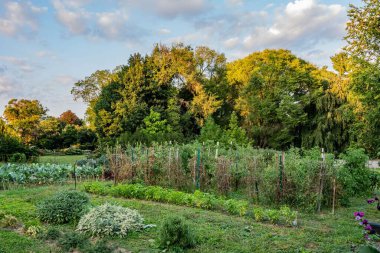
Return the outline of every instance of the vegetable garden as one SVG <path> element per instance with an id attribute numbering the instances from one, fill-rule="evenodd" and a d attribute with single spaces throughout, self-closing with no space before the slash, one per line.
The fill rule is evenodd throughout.
<path id="1" fill-rule="evenodd" d="M 82 166 L 76 166 L 68 164 L 36 164 L 38 163 L 30 164 L 7 164 L 0 165 L 0 181 L 1 183 L 0 188 L 6 189 L 20 185 L 38 185 L 45 184 L 62 183 L 74 180 L 75 176 L 81 181 L 82 180 L 95 179 L 100 177 L 102 172 L 102 168 L 98 166 L 90 166 L 86 165 Z"/>
<path id="2" fill-rule="evenodd" d="M 339 205 L 348 205 L 350 196 L 367 193 L 376 188 L 378 180 L 377 174 L 367 169 L 365 165 L 368 158 L 362 149 L 350 149 L 336 160 L 333 154 L 323 153 L 318 149 L 305 150 L 293 148 L 285 152 L 263 149 L 257 149 L 247 146 L 221 146 L 211 143 L 202 144 L 196 143 L 187 145 L 155 144 L 151 147 L 137 146 L 116 147 L 107 151 L 107 165 L 113 176 L 115 183 L 122 181 L 143 183 L 149 185 L 158 185 L 190 192 L 199 190 L 225 196 L 243 198 L 257 204 L 274 205 L 288 205 L 310 211 L 316 210 L 320 211 L 324 207 L 333 208 Z"/>

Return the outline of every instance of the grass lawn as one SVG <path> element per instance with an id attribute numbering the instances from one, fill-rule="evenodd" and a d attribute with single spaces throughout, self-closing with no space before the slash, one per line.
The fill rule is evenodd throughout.
<path id="1" fill-rule="evenodd" d="M 136 209 L 143 215 L 147 224 L 155 224 L 160 225 L 160 221 L 166 217 L 174 214 L 182 216 L 190 223 L 198 238 L 198 245 L 188 252 L 350 252 L 352 246 L 363 243 L 361 234 L 362 230 L 353 219 L 353 212 L 360 210 L 366 212 L 366 219 L 375 220 L 377 213 L 374 207 L 367 204 L 363 200 L 355 202 L 354 207 L 337 209 L 335 216 L 329 213 L 301 215 L 299 228 L 285 227 L 262 223 L 258 223 L 249 218 L 232 216 L 221 213 L 192 208 L 152 202 L 91 195 L 91 204 L 96 205 L 108 202 Z M 0 191 L 0 210 L 15 216 L 24 223 L 39 223 L 35 213 L 35 205 L 44 198 L 60 190 L 71 188 L 73 186 L 45 186 L 39 187 Z M 31 238 L 16 232 L 2 229 L 0 233 L 0 252 L 58 252 L 57 248 L 40 240 Z M 126 238 L 107 238 L 112 244 L 132 252 L 162 252 L 157 248 L 158 228 L 152 228 L 143 232 L 132 234 Z M 58 228 L 66 231 L 74 229 L 74 225 L 65 225 Z M 45 223 L 41 225 L 48 227 Z"/>
<path id="2" fill-rule="evenodd" d="M 87 158 L 86 157 L 85 155 L 65 155 L 63 156 L 41 156 L 38 158 L 38 162 L 41 163 L 46 163 L 63 164 L 73 164 L 77 161 L 83 159 Z"/>

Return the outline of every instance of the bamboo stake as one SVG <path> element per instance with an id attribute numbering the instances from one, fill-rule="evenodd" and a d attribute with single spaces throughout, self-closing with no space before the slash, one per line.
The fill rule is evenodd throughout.
<path id="1" fill-rule="evenodd" d="M 332 210 L 332 214 L 335 214 L 335 206 L 336 190 L 336 180 L 334 177 L 333 182 L 333 195 Z"/>
<path id="2" fill-rule="evenodd" d="M 320 175 L 318 198 L 317 211 L 320 212 L 321 210 L 321 204 L 323 196 L 323 179 L 324 167 L 325 157 L 324 148 L 322 148 L 321 153 L 322 151 L 321 156 L 322 160 L 320 168 Z"/>

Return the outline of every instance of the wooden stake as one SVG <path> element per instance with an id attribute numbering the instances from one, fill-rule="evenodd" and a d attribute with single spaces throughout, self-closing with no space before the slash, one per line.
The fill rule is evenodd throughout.
<path id="1" fill-rule="evenodd" d="M 333 195 L 332 210 L 332 214 L 335 214 L 335 206 L 336 190 L 336 180 L 334 177 L 333 182 Z"/>

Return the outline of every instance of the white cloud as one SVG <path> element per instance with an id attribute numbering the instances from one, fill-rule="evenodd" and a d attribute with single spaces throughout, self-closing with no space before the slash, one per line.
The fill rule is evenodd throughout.
<path id="1" fill-rule="evenodd" d="M 162 28 L 158 30 L 158 33 L 162 35 L 170 34 L 171 32 L 172 31 L 166 28 Z"/>
<path id="2" fill-rule="evenodd" d="M 144 10 L 148 10 L 148 11 L 152 12 L 161 17 L 170 19 L 178 17 L 178 16 L 189 17 L 195 16 L 201 14 L 212 7 L 208 4 L 207 4 L 205 0 L 174 0 L 176 1 L 170 0 L 128 0 L 127 5 L 133 4 Z M 119 0 L 120 3 L 124 5 L 126 4 L 126 2 L 122 0 Z"/>
<path id="3" fill-rule="evenodd" d="M 71 85 L 71 86 L 76 82 L 78 81 L 78 78 L 72 77 L 74 76 L 66 75 L 59 75 L 54 78 L 54 82 L 56 82 L 61 85 Z"/>
<path id="4" fill-rule="evenodd" d="M 57 57 L 53 52 L 45 50 L 40 50 L 42 51 L 38 51 L 34 54 L 38 57 L 41 58 L 45 58 L 54 59 L 52 60 L 57 59 Z"/>
<path id="5" fill-rule="evenodd" d="M 238 44 L 240 40 L 238 37 L 232 37 L 234 38 L 230 38 L 224 41 L 223 43 L 226 48 L 234 48 L 237 44 L 238 46 Z"/>
<path id="6" fill-rule="evenodd" d="M 75 35 L 84 34 L 88 33 L 87 22 L 88 17 L 89 19 L 89 15 L 84 9 L 78 8 L 79 6 L 74 7 L 76 9 L 70 9 L 74 6 L 73 5 L 68 5 L 64 2 L 60 0 L 53 0 L 52 4 L 56 11 L 56 16 L 59 22 L 67 28 L 69 32 L 70 33 Z"/>
<path id="7" fill-rule="evenodd" d="M 10 37 L 25 38 L 30 38 L 34 36 L 37 32 L 39 27 L 38 19 L 38 15 L 46 11 L 48 9 L 45 7 L 39 7 L 35 6 L 29 2 L 5 1 L 4 6 L 5 10 L 4 14 L 0 18 L 0 33 Z"/>
<path id="8" fill-rule="evenodd" d="M 127 25 L 128 16 L 125 12 L 118 10 L 113 12 L 108 12 L 98 13 L 96 14 L 97 22 L 97 27 L 99 32 L 101 36 L 111 39 L 119 39 L 123 37 L 125 35 L 129 33 L 130 29 Z"/>
<path id="9" fill-rule="evenodd" d="M 242 5 L 244 1 L 245 0 L 226 0 L 227 4 L 234 5 Z"/>
<path id="10" fill-rule="evenodd" d="M 0 75 L 0 94 L 9 92 L 11 91 L 13 86 L 14 86 L 14 80 L 12 80 L 8 77 L 3 75 Z"/>
<path id="11" fill-rule="evenodd" d="M 73 0 L 68 2 L 60 0 L 53 0 L 53 5 L 56 11 L 56 18 L 61 23 L 68 33 L 70 35 L 84 36 L 90 39 L 96 39 L 103 38 L 111 40 L 119 40 L 126 41 L 130 40 L 135 41 L 139 40 L 139 37 L 146 31 L 133 24 L 128 23 L 128 16 L 126 11 L 124 8 L 120 8 L 105 12 L 98 12 L 90 11 L 84 8 L 90 1 L 83 0 L 77 3 Z"/>
<path id="12" fill-rule="evenodd" d="M 33 64 L 29 63 L 27 59 L 24 59 L 11 56 L 0 56 L 0 61 L 10 64 L 11 64 L 17 69 L 22 72 L 27 73 L 32 72 L 35 70 L 35 66 Z"/>
<path id="13" fill-rule="evenodd" d="M 321 41 L 326 41 L 339 39 L 343 37 L 346 18 L 345 8 L 343 6 L 334 4 L 328 5 L 320 3 L 316 0 L 297 0 L 287 4 L 284 10 L 278 12 L 274 19 L 274 22 L 265 26 L 258 26 L 253 29 L 250 34 L 246 35 L 243 44 L 247 49 L 257 49 L 279 47 L 283 47 L 287 48 L 298 47 L 306 48 L 314 45 Z"/>

